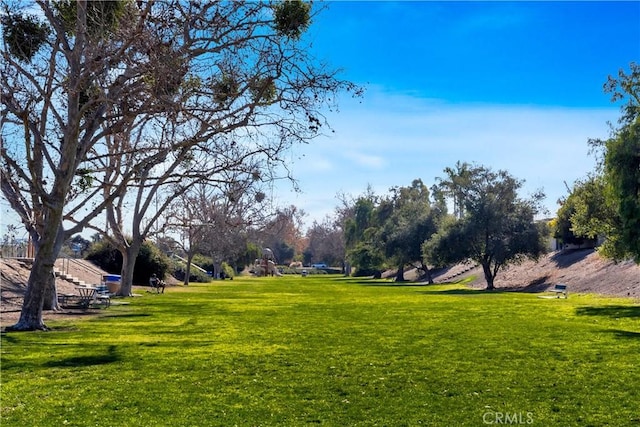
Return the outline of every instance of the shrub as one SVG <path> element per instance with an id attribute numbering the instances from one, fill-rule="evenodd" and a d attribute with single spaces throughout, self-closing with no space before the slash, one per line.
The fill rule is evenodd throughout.
<path id="1" fill-rule="evenodd" d="M 231 278 L 235 277 L 235 273 L 234 268 L 225 262 L 223 262 L 221 266 L 221 271 L 224 275 L 227 278 Z"/>
<path id="2" fill-rule="evenodd" d="M 150 275 L 154 272 L 160 277 L 165 277 L 170 268 L 170 260 L 152 243 L 147 241 L 143 243 L 135 263 L 133 278 L 133 284 L 146 284 Z M 84 258 L 91 261 L 105 271 L 112 273 L 120 273 L 122 269 L 122 255 L 115 247 L 106 240 L 103 240 L 93 244 L 89 249 L 89 254 Z"/>

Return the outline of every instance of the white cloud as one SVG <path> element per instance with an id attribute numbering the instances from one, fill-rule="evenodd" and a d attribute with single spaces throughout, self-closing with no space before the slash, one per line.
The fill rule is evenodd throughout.
<path id="1" fill-rule="evenodd" d="M 389 187 L 409 185 L 413 179 L 420 178 L 430 186 L 446 166 L 452 166 L 458 161 L 474 162 L 497 169 L 506 169 L 514 176 L 526 181 L 522 195 L 525 196 L 542 187 L 547 195 L 546 205 L 553 215 L 557 209 L 556 200 L 566 194 L 565 182 L 569 185 L 595 168 L 595 159 L 588 154 L 587 139 L 592 138 L 605 138 L 609 136 L 608 121 L 615 121 L 619 113 L 617 108 L 589 109 L 555 107 L 467 104 L 449 104 L 435 100 L 427 100 L 403 94 L 388 94 L 376 89 L 361 103 L 348 100 L 341 104 L 341 113 L 330 115 L 329 120 L 335 131 L 333 135 L 303 147 L 306 157 L 293 165 L 293 172 L 303 192 L 301 198 L 310 218 L 318 219 L 331 211 L 326 206 L 340 192 L 355 195 L 363 193 L 370 184 L 378 194 L 385 194 Z M 328 172 L 306 162 L 316 157 L 317 152 L 332 159 L 332 169 Z M 314 214 L 315 206 L 322 206 L 320 217 Z"/>
<path id="2" fill-rule="evenodd" d="M 384 158 L 380 156 L 376 155 L 368 154 L 364 152 L 360 151 L 349 150 L 343 153 L 343 157 L 353 162 L 357 165 L 362 166 L 369 169 L 382 169 L 386 163 Z"/>

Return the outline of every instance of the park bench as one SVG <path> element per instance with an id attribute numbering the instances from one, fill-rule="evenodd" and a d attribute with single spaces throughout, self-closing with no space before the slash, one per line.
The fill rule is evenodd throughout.
<path id="1" fill-rule="evenodd" d="M 111 294 L 106 284 L 96 285 L 96 294 L 94 298 L 94 302 L 96 302 L 107 307 L 109 307 L 111 303 Z"/>
<path id="2" fill-rule="evenodd" d="M 162 289 L 162 293 L 164 293 L 166 285 L 166 284 L 163 280 L 159 279 L 150 281 L 150 284 L 151 288 L 156 290 L 156 293 L 161 293 L 160 290 L 161 289 Z"/>
<path id="3" fill-rule="evenodd" d="M 567 286 L 568 285 L 564 284 L 559 283 L 561 284 L 555 284 L 551 291 L 552 292 L 556 293 L 558 299 L 562 294 L 566 299 L 568 296 L 568 291 Z"/>

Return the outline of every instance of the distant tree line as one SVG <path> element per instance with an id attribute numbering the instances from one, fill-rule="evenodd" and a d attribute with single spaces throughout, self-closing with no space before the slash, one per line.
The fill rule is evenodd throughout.
<path id="1" fill-rule="evenodd" d="M 548 231 L 544 225 L 533 220 L 540 211 L 544 195 L 540 191 L 527 200 L 517 194 L 523 183 L 505 171 L 495 171 L 483 166 L 458 162 L 455 167 L 445 169 L 446 177 L 437 179 L 437 184 L 429 190 L 420 179 L 415 179 L 409 187 L 393 187 L 387 196 L 379 197 L 369 191 L 342 210 L 345 215 L 344 228 L 347 260 L 356 268 L 355 274 L 364 275 L 378 274 L 384 268 L 395 268 L 397 281 L 404 281 L 404 267 L 409 266 L 422 270 L 427 281 L 432 283 L 430 268 L 447 266 L 460 262 L 472 260 L 482 266 L 488 289 L 494 289 L 494 280 L 499 271 L 507 265 L 529 258 L 536 258 L 545 252 Z M 454 214 L 448 214 L 447 205 L 454 206 Z"/>

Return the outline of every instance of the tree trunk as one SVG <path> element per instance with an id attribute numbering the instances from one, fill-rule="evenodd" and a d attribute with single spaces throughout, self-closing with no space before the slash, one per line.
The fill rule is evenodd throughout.
<path id="1" fill-rule="evenodd" d="M 482 265 L 485 278 L 487 285 L 486 290 L 490 290 L 490 291 L 495 289 L 494 284 L 494 280 L 495 276 L 494 276 L 490 265 L 486 263 L 483 263 Z"/>
<path id="2" fill-rule="evenodd" d="M 51 228 L 45 229 L 41 239 L 38 243 L 34 260 L 29 277 L 20 317 L 16 324 L 7 328 L 7 330 L 16 331 L 23 331 L 44 330 L 48 329 L 44 323 L 42 315 L 45 297 L 45 292 L 50 280 L 53 276 L 53 267 L 64 238 L 64 233 L 62 227 L 58 227 L 57 231 L 51 232 Z M 54 298 L 57 298 L 54 292 Z"/>
<path id="3" fill-rule="evenodd" d="M 220 262 L 214 261 L 213 263 L 214 271 L 211 273 L 213 274 L 212 278 L 217 279 L 218 279 L 221 277 L 222 271 L 222 262 Z"/>
<path id="4" fill-rule="evenodd" d="M 405 281 L 404 274 L 404 263 L 400 263 L 397 270 L 395 281 L 398 282 L 403 282 Z"/>
<path id="5" fill-rule="evenodd" d="M 127 247 L 125 251 L 121 251 L 123 258 L 123 263 L 121 273 L 121 288 L 117 295 L 124 296 L 132 296 L 132 283 L 136 260 L 140 249 L 141 244 L 134 241 Z"/>
<path id="6" fill-rule="evenodd" d="M 432 284 L 434 283 L 432 275 L 430 270 L 427 265 L 426 266 L 423 262 L 422 267 L 422 269 L 425 273 L 427 277 L 428 284 Z"/>
<path id="7" fill-rule="evenodd" d="M 183 282 L 184 286 L 188 286 L 190 281 L 190 276 L 191 266 L 194 254 L 190 251 L 187 254 L 187 259 L 185 271 L 185 276 Z"/>
<path id="8" fill-rule="evenodd" d="M 58 303 L 57 294 L 57 290 L 55 276 L 52 271 L 49 280 L 45 287 L 43 306 L 43 310 L 51 310 L 56 311 L 60 310 Z"/>

